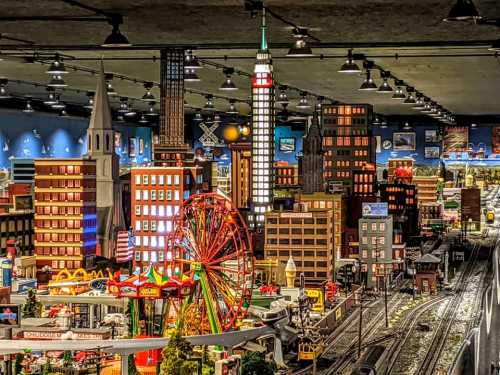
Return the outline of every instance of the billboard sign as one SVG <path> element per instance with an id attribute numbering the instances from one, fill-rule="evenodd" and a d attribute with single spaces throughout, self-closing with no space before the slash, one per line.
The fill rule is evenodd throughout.
<path id="1" fill-rule="evenodd" d="M 20 327 L 20 305 L 12 304 L 0 304 L 0 327 Z"/>
<path id="2" fill-rule="evenodd" d="M 371 203 L 369 202 L 363 202 L 362 205 L 362 216 L 365 217 L 383 217 L 388 215 L 388 203 L 386 202 Z"/>

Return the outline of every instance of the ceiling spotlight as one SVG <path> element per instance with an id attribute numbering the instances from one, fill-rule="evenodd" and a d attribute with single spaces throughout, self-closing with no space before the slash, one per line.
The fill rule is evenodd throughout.
<path id="1" fill-rule="evenodd" d="M 68 117 L 68 114 L 64 108 L 60 111 L 59 116 L 64 117 Z"/>
<path id="2" fill-rule="evenodd" d="M 403 100 L 407 97 L 406 96 L 403 91 L 401 85 L 402 82 L 400 81 L 396 81 L 396 88 L 392 96 L 392 99 L 399 100 Z"/>
<path id="3" fill-rule="evenodd" d="M 157 116 L 158 114 L 155 108 L 155 102 L 149 102 L 149 106 L 148 110 L 146 114 L 148 116 Z"/>
<path id="4" fill-rule="evenodd" d="M 448 22 L 455 21 L 463 21 L 474 20 L 482 18 L 479 13 L 472 0 L 457 0 L 456 4 L 452 8 L 449 13 L 447 17 L 442 20 Z"/>
<path id="5" fill-rule="evenodd" d="M 361 73 L 362 71 L 359 67 L 354 61 L 352 50 L 353 49 L 349 49 L 346 62 L 343 64 L 338 72 L 340 73 L 351 74 Z"/>
<path id="6" fill-rule="evenodd" d="M 58 75 L 53 75 L 52 78 L 48 84 L 49 87 L 59 88 L 64 87 L 68 86 L 67 85 L 63 79 L 62 76 L 57 74 Z"/>
<path id="7" fill-rule="evenodd" d="M 234 68 L 224 68 L 223 71 L 226 77 L 225 81 L 220 86 L 219 90 L 226 91 L 233 91 L 238 90 L 231 77 L 234 72 Z"/>
<path id="8" fill-rule="evenodd" d="M 113 96 L 113 95 L 117 95 L 117 93 L 113 87 L 112 85 L 112 81 L 114 77 L 115 76 L 111 73 L 106 73 L 105 76 L 106 84 L 106 88 L 107 94 Z"/>
<path id="9" fill-rule="evenodd" d="M 145 83 L 144 84 L 144 88 L 146 89 L 146 93 L 143 95 L 142 100 L 150 102 L 153 101 L 155 101 L 155 97 L 152 93 L 151 91 L 154 85 L 152 82 L 147 82 Z"/>
<path id="10" fill-rule="evenodd" d="M 191 68 L 186 68 L 184 72 L 184 81 L 187 82 L 199 82 L 200 80 L 199 76 L 197 75 L 195 70 Z"/>
<path id="11" fill-rule="evenodd" d="M 296 107 L 300 109 L 306 109 L 311 108 L 311 106 L 308 101 L 306 92 L 301 92 L 299 101 Z"/>
<path id="12" fill-rule="evenodd" d="M 112 25 L 112 29 L 111 34 L 107 37 L 102 45 L 104 47 L 127 47 L 132 45 L 127 38 L 120 32 L 119 25 L 124 22 L 121 15 L 114 15 L 109 19 L 109 24 Z"/>
<path id="13" fill-rule="evenodd" d="M 87 94 L 88 99 L 87 104 L 84 105 L 84 108 L 89 109 L 93 109 L 94 103 L 94 96 L 95 96 L 94 92 L 90 91 L 88 91 Z"/>
<path id="14" fill-rule="evenodd" d="M 118 112 L 123 114 L 127 113 L 128 109 L 128 99 L 127 97 L 124 97 L 120 98 L 120 103 L 119 107 Z"/>
<path id="15" fill-rule="evenodd" d="M 213 95 L 206 95 L 206 103 L 203 108 L 206 111 L 213 111 L 215 110 L 213 102 Z"/>
<path id="16" fill-rule="evenodd" d="M 387 121 L 384 119 L 382 119 L 380 124 L 380 128 L 384 129 L 387 128 Z"/>
<path id="17" fill-rule="evenodd" d="M 379 115 L 376 115 L 372 123 L 372 125 L 380 125 L 381 123 L 381 121 L 379 117 L 377 116 Z"/>
<path id="18" fill-rule="evenodd" d="M 407 96 L 405 100 L 404 99 L 403 104 L 409 105 L 413 105 L 417 103 L 416 102 L 413 92 L 415 91 L 413 87 L 407 86 L 406 90 L 407 92 Z"/>
<path id="19" fill-rule="evenodd" d="M 408 123 L 410 122 L 405 122 L 404 127 L 403 125 L 403 130 L 411 130 L 412 128 L 412 126 Z"/>
<path id="20" fill-rule="evenodd" d="M 425 100 L 423 96 L 419 93 L 417 93 L 416 96 L 416 100 L 414 105 L 412 105 L 412 108 L 416 110 L 420 110 L 424 109 L 425 105 Z"/>
<path id="21" fill-rule="evenodd" d="M 236 108 L 235 105 L 235 101 L 236 100 L 232 99 L 228 102 L 230 103 L 229 109 L 225 112 L 228 114 L 239 114 L 239 112 Z"/>
<path id="22" fill-rule="evenodd" d="M 377 85 L 376 85 L 371 77 L 371 73 L 369 69 L 367 69 L 366 72 L 366 77 L 364 81 L 358 90 L 363 91 L 374 91 L 378 89 Z"/>
<path id="23" fill-rule="evenodd" d="M 24 109 L 23 110 L 24 113 L 33 113 L 34 111 L 34 110 L 31 103 L 31 99 L 27 99 L 26 101 L 26 105 Z"/>
<path id="24" fill-rule="evenodd" d="M 56 95 L 53 88 L 49 87 L 47 89 L 48 93 L 48 97 L 43 101 L 44 104 L 48 106 L 51 106 L 57 103 L 57 100 Z"/>
<path id="25" fill-rule="evenodd" d="M 8 83 L 8 80 L 4 78 L 3 78 L 1 79 L 0 80 L 0 99 L 6 99 L 10 98 L 10 96 L 8 92 L 6 87 Z"/>
<path id="26" fill-rule="evenodd" d="M 60 97 L 58 94 L 55 99 L 55 103 L 51 105 L 51 108 L 57 110 L 61 110 L 65 108 L 66 107 L 64 103 L 60 101 Z"/>
<path id="27" fill-rule="evenodd" d="M 54 59 L 51 64 L 49 68 L 46 72 L 47 73 L 53 75 L 57 75 L 66 74 L 67 72 L 65 68 L 64 64 L 61 60 L 59 54 L 56 53 Z"/>
<path id="28" fill-rule="evenodd" d="M 212 124 L 214 123 L 214 119 L 213 116 L 209 115 L 207 115 L 204 121 L 206 125 L 207 124 Z"/>
<path id="29" fill-rule="evenodd" d="M 470 127 L 472 128 L 470 129 L 476 129 L 477 128 L 477 124 L 475 123 L 471 123 Z"/>
<path id="30" fill-rule="evenodd" d="M 129 103 L 127 107 L 127 111 L 123 114 L 125 115 L 123 116 L 130 117 L 136 116 L 137 113 L 133 108 L 131 103 Z"/>
<path id="31" fill-rule="evenodd" d="M 187 50 L 185 53 L 184 62 L 184 68 L 187 69 L 201 69 L 202 67 L 198 60 L 198 58 L 194 55 L 193 55 L 191 50 Z"/>
<path id="32" fill-rule="evenodd" d="M 276 101 L 277 104 L 280 104 L 289 103 L 289 101 L 287 93 L 287 86 L 281 85 L 279 88 L 279 92 L 278 97 Z"/>
<path id="33" fill-rule="evenodd" d="M 221 122 L 221 118 L 219 114 L 216 113 L 213 118 L 213 121 L 217 123 L 220 123 Z"/>
<path id="34" fill-rule="evenodd" d="M 201 112 L 202 111 L 198 109 L 198 111 L 197 109 L 194 117 L 194 121 L 200 122 L 203 121 L 203 117 Z"/>
<path id="35" fill-rule="evenodd" d="M 388 80 L 390 76 L 390 72 L 381 71 L 381 77 L 383 80 L 382 84 L 379 87 L 377 91 L 377 93 L 385 94 L 389 94 L 393 92 L 394 91 L 392 87 L 390 85 L 388 81 Z"/>
<path id="36" fill-rule="evenodd" d="M 286 56 L 289 57 L 309 57 L 314 56 L 311 49 L 307 44 L 305 39 L 309 36 L 306 28 L 300 28 L 298 27 L 293 29 L 293 35 L 295 39 L 295 42 L 289 50 Z"/>
<path id="37" fill-rule="evenodd" d="M 422 109 L 421 110 L 422 113 L 431 113 L 434 103 L 430 102 L 431 101 L 426 101 L 424 104 L 424 108 Z"/>
<path id="38" fill-rule="evenodd" d="M 142 113 L 138 122 L 141 123 L 147 123 L 149 122 L 146 117 L 144 113 Z"/>

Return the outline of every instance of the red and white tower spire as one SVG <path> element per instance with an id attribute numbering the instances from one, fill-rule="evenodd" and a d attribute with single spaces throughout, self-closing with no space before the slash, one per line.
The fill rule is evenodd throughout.
<path id="1" fill-rule="evenodd" d="M 250 222 L 256 227 L 262 226 L 264 222 L 264 213 L 271 209 L 272 203 L 274 172 L 273 174 L 274 151 L 274 91 L 273 70 L 271 56 L 267 43 L 267 29 L 265 17 L 265 7 L 262 12 L 261 42 L 261 46 L 258 52 L 252 80 L 252 116 L 253 126 L 252 149 L 252 216 Z"/>

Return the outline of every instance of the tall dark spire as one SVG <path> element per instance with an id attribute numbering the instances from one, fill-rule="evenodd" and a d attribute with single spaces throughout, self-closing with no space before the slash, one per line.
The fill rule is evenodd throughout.
<path id="1" fill-rule="evenodd" d="M 305 193 L 324 192 L 323 179 L 323 149 L 322 145 L 323 139 L 321 129 L 319 123 L 318 114 L 315 112 L 306 136 L 303 142 L 303 152 L 302 171 L 303 189 Z"/>

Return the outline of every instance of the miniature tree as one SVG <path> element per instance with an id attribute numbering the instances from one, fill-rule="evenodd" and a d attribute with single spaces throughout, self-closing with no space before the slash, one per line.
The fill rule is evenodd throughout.
<path id="1" fill-rule="evenodd" d="M 191 375 L 196 372 L 197 365 L 190 358 L 194 352 L 191 344 L 183 338 L 179 329 L 176 329 L 170 337 L 167 345 L 162 352 L 162 361 L 160 369 L 160 375 Z"/>
<path id="2" fill-rule="evenodd" d="M 70 367 L 73 363 L 74 362 L 74 358 L 72 352 L 68 350 L 65 350 L 63 354 L 63 363 L 65 367 Z"/>
<path id="3" fill-rule="evenodd" d="M 254 352 L 248 352 L 243 356 L 242 361 L 242 370 L 241 375 L 274 375 L 274 370 L 272 365 L 266 361 L 264 356 L 262 353 Z"/>
<path id="4" fill-rule="evenodd" d="M 32 289 L 29 289 L 27 294 L 27 298 L 25 304 L 23 305 L 22 314 L 23 318 L 39 318 L 41 315 L 42 304 L 37 299 L 36 294 L 36 290 Z"/>

